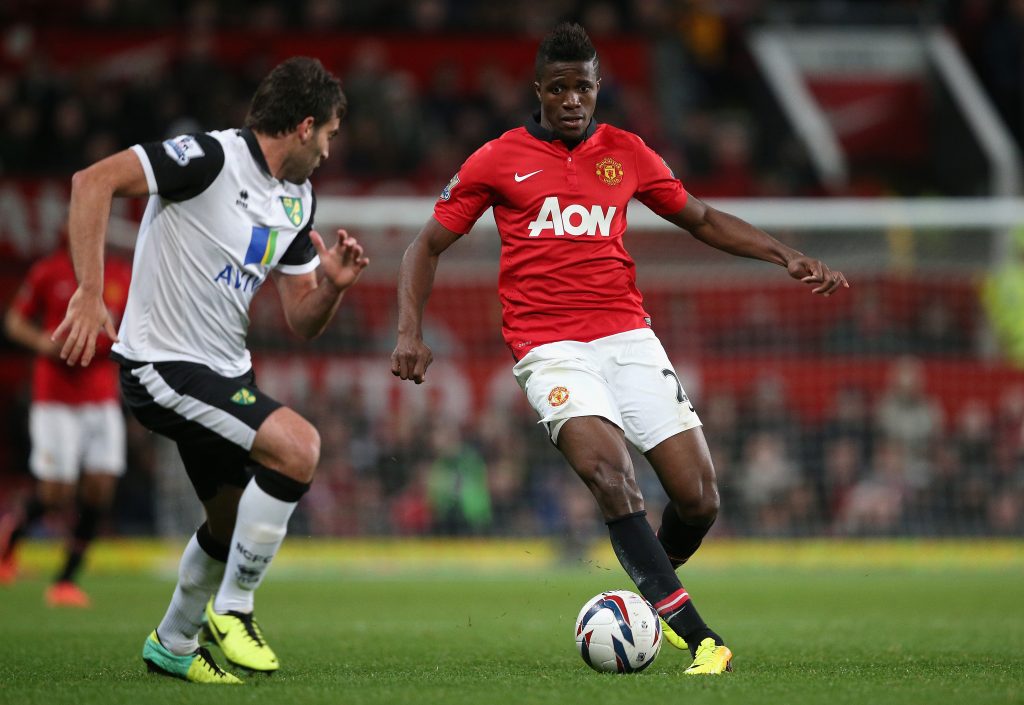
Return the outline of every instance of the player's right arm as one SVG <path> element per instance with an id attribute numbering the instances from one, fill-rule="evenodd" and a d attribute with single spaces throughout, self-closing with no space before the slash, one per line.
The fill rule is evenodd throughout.
<path id="1" fill-rule="evenodd" d="M 422 321 L 424 307 L 431 291 L 440 255 L 460 237 L 471 230 L 475 222 L 493 204 L 495 192 L 490 179 L 492 173 L 494 142 L 489 142 L 472 154 L 444 189 L 435 205 L 434 214 L 407 249 L 400 268 L 398 286 L 398 340 L 391 359 L 392 373 L 402 379 L 410 379 L 419 384 L 424 381 L 426 371 L 432 361 L 432 353 L 422 338 Z"/>
<path id="2" fill-rule="evenodd" d="M 73 175 L 68 229 L 71 254 L 79 286 L 71 299 L 64 319 L 53 333 L 54 341 L 66 336 L 59 355 L 70 365 L 80 362 L 83 367 L 90 363 L 95 353 L 97 335 L 102 329 L 113 340 L 117 339 L 113 322 L 103 300 L 105 234 L 109 220 L 112 199 L 116 196 L 143 196 L 149 193 L 146 175 L 139 159 L 131 150 L 125 150 L 100 161 Z"/>
<path id="3" fill-rule="evenodd" d="M 398 284 L 398 340 L 391 359 L 392 373 L 404 380 L 410 379 L 419 384 L 424 382 L 426 371 L 433 359 L 431 351 L 422 339 L 422 324 L 423 310 L 431 291 L 440 255 L 461 236 L 441 224 L 436 218 L 431 218 L 406 250 L 400 268 Z"/>
<path id="4" fill-rule="evenodd" d="M 115 328 L 102 299 L 104 276 L 104 242 L 113 197 L 158 196 L 167 201 L 181 202 L 199 195 L 216 179 L 224 164 L 224 151 L 219 141 L 210 134 L 190 134 L 163 141 L 140 144 L 104 159 L 77 173 L 73 176 L 69 221 L 70 250 L 79 286 L 70 302 L 64 319 L 54 333 L 55 341 L 66 335 L 60 356 L 71 366 L 79 362 L 84 366 L 90 363 L 95 353 L 96 335 L 104 329 L 112 341 L 117 341 Z"/>

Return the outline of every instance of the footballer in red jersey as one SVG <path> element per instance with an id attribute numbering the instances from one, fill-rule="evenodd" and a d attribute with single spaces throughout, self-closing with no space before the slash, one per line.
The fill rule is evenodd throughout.
<path id="1" fill-rule="evenodd" d="M 503 250 L 498 286 L 503 309 L 504 338 L 518 360 L 536 346 L 563 340 L 590 341 L 616 333 L 647 327 L 647 317 L 636 283 L 635 264 L 624 247 L 628 201 L 634 197 L 663 216 L 677 213 L 686 205 L 687 193 L 662 160 L 635 135 L 612 126 L 591 122 L 578 145 L 571 149 L 539 123 L 531 120 L 523 127 L 509 131 L 472 154 L 443 193 L 435 209 L 435 219 L 450 232 L 465 233 L 492 204 Z"/>
<path id="2" fill-rule="evenodd" d="M 422 314 L 441 254 L 467 232 L 488 207 L 492 207 L 502 244 L 498 288 L 503 310 L 503 333 L 517 361 L 513 372 L 554 443 L 593 494 L 605 518 L 616 555 L 640 592 L 661 614 L 670 643 L 689 650 L 693 660 L 686 674 L 719 674 L 731 669 L 732 651 L 702 619 L 674 571 L 696 551 L 717 516 L 719 499 L 714 469 L 698 417 L 652 328 L 636 284 L 635 264 L 624 247 L 628 200 L 635 197 L 669 222 L 716 249 L 777 264 L 817 294 L 828 296 L 849 285 L 843 274 L 784 245 L 756 227 L 710 207 L 688 193 L 664 162 L 637 135 L 594 121 L 600 77 L 597 53 L 581 25 L 564 23 L 544 38 L 536 54 L 534 86 L 541 108 L 532 120 L 477 149 L 444 189 L 430 219 L 406 251 L 400 271 L 398 341 L 392 357 L 392 372 L 401 378 L 423 383 L 433 355 L 422 339 Z M 626 443 L 636 446 L 650 461 L 670 499 L 657 535 L 650 527 Z"/>
<path id="3" fill-rule="evenodd" d="M 47 602 L 55 606 L 88 606 L 88 598 L 75 582 L 85 553 L 96 532 L 97 524 L 112 502 L 117 481 L 125 469 L 125 427 L 119 399 L 118 366 L 106 358 L 110 346 L 108 340 L 98 351 L 102 358 L 88 368 L 70 368 L 59 359 L 59 347 L 50 337 L 63 318 L 68 303 L 77 286 L 73 265 L 65 245 L 32 266 L 20 287 L 4 321 L 8 337 L 36 353 L 32 382 L 32 400 L 29 420 L 31 443 L 30 469 L 36 480 L 34 491 L 23 508 L 0 519 L 0 582 L 12 582 L 15 576 L 14 550 L 21 536 L 47 512 L 59 510 L 75 501 L 78 492 L 78 518 L 68 545 L 64 567 L 46 593 Z M 124 313 L 131 276 L 128 263 L 111 256 L 105 264 L 104 302 L 114 319 L 119 321 Z"/>

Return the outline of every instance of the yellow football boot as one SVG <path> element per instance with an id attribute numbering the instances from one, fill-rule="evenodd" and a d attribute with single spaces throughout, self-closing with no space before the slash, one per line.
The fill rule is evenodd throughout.
<path id="1" fill-rule="evenodd" d="M 733 655 L 730 649 L 724 645 L 718 645 L 712 638 L 704 638 L 697 648 L 693 662 L 690 667 L 685 670 L 683 674 L 694 675 L 700 675 L 719 674 L 732 671 L 732 661 Z"/>
<path id="2" fill-rule="evenodd" d="M 231 611 L 226 614 L 219 614 L 214 611 L 212 597 L 206 606 L 207 632 L 221 649 L 229 662 L 237 666 L 254 671 L 271 672 L 279 668 L 278 658 L 266 642 L 261 630 L 251 614 Z"/>
<path id="3" fill-rule="evenodd" d="M 669 644 L 680 650 L 689 651 L 689 648 L 685 640 L 674 631 L 664 619 L 661 619 L 661 622 L 663 637 Z"/>

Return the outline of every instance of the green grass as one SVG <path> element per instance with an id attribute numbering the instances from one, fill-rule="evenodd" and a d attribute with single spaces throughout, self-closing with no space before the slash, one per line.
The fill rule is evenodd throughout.
<path id="1" fill-rule="evenodd" d="M 143 640 L 162 615 L 173 586 L 172 576 L 88 574 L 83 581 L 96 605 L 88 611 L 54 611 L 42 606 L 43 580 L 34 578 L 0 590 L 0 703 L 96 705 L 186 703 L 420 703 L 517 705 L 521 703 L 786 703 L 901 703 L 1024 703 L 1024 574 L 1019 567 L 958 569 L 882 568 L 792 568 L 741 567 L 684 570 L 684 581 L 707 620 L 727 638 L 736 654 L 734 674 L 715 678 L 681 677 L 687 658 L 667 645 L 650 669 L 633 676 L 599 675 L 585 666 L 575 650 L 572 629 L 579 606 L 599 590 L 629 586 L 621 571 L 598 569 L 554 572 L 530 570 L 498 575 L 448 570 L 440 573 L 309 575 L 290 569 L 271 574 L 259 595 L 257 613 L 283 664 L 277 675 L 247 678 L 247 687 L 228 689 L 205 688 L 147 674 L 139 657 Z"/>

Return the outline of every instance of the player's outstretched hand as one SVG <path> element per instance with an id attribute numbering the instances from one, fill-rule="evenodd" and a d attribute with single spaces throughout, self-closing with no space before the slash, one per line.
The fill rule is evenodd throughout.
<path id="1" fill-rule="evenodd" d="M 339 291 L 343 291 L 355 284 L 362 272 L 369 263 L 369 259 L 365 255 L 362 247 L 355 238 L 349 236 L 344 229 L 337 230 L 338 242 L 328 250 L 320 234 L 315 231 L 310 231 L 310 238 L 320 258 L 321 266 L 325 276 Z"/>
<path id="2" fill-rule="evenodd" d="M 102 330 L 114 343 L 118 340 L 112 318 L 104 303 L 101 295 L 86 293 L 80 286 L 71 297 L 64 319 L 51 336 L 52 340 L 57 341 L 66 337 L 60 351 L 60 356 L 70 367 L 80 362 L 81 366 L 89 366 L 95 354 L 97 336 Z"/>
<path id="3" fill-rule="evenodd" d="M 824 263 L 819 260 L 804 256 L 799 256 L 790 261 L 787 268 L 790 276 L 805 283 L 818 286 L 812 289 L 812 293 L 829 296 L 842 288 L 849 288 L 849 284 L 842 272 L 832 270 Z"/>
<path id="4" fill-rule="evenodd" d="M 433 359 L 432 351 L 421 339 L 400 335 L 395 349 L 391 357 L 391 369 L 393 374 L 404 380 L 412 380 L 417 384 L 421 384 L 425 379 L 426 371 Z"/>

